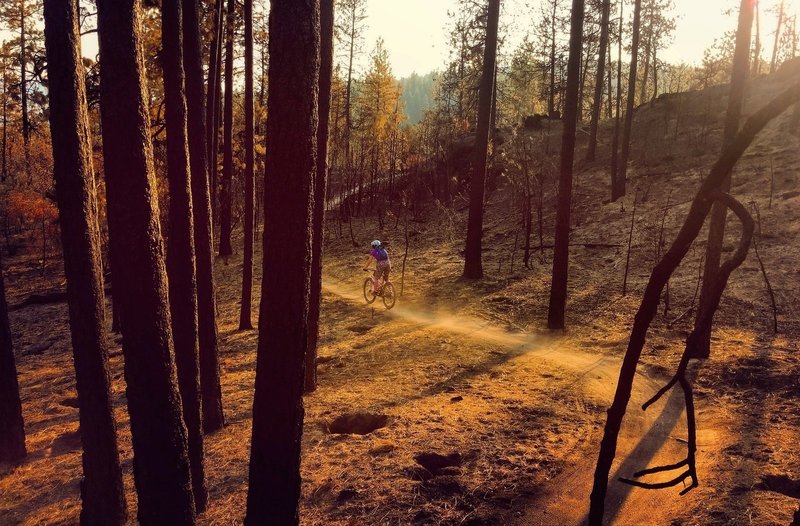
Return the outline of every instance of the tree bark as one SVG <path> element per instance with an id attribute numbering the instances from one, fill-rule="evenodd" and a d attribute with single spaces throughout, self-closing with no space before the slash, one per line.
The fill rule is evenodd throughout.
<path id="1" fill-rule="evenodd" d="M 722 150 L 724 151 L 738 132 L 744 98 L 745 85 L 748 77 L 751 30 L 753 19 L 753 0 L 741 0 L 740 8 L 728 105 L 723 136 Z M 713 206 L 709 223 L 709 231 L 705 255 L 705 263 L 698 310 L 695 322 L 696 328 L 704 307 L 708 302 L 709 293 L 719 270 L 727 216 L 727 206 L 718 202 Z M 699 332 L 695 358 L 707 358 L 710 352 L 711 323 L 707 328 Z M 720 190 L 727 193 L 731 186 L 731 174 L 727 173 L 720 186 Z"/>
<path id="2" fill-rule="evenodd" d="M 625 195 L 627 175 L 628 162 L 630 154 L 630 147 L 637 75 L 637 68 L 640 33 L 641 5 L 641 0 L 635 0 L 633 27 L 632 30 L 632 42 L 631 59 L 626 107 L 620 158 L 618 162 L 618 172 L 615 181 L 616 185 L 612 189 L 612 201 L 616 201 L 619 198 Z"/>
<path id="3" fill-rule="evenodd" d="M 233 74 L 235 13 L 236 0 L 228 0 L 227 8 L 226 27 L 225 97 L 224 102 L 223 129 L 223 169 L 220 192 L 220 231 L 219 256 L 226 257 L 233 254 L 231 241 L 232 229 L 232 193 L 233 171 Z"/>
<path id="4" fill-rule="evenodd" d="M 103 281 L 97 207 L 84 79 L 85 73 L 80 52 L 78 2 L 74 0 L 44 0 L 45 40 L 47 60 L 50 130 L 52 138 L 53 164 L 66 278 L 70 328 L 78 394 L 83 473 L 84 477 L 80 484 L 82 504 L 80 522 L 84 525 L 123 525 L 127 518 L 126 502 L 122 478 L 112 400 L 106 335 Z"/>
<path id="5" fill-rule="evenodd" d="M 583 32 L 584 8 L 584 0 L 573 0 L 571 14 L 570 45 L 567 76 L 566 97 L 565 101 L 560 166 L 560 173 L 557 203 L 553 266 L 548 315 L 548 329 L 564 329 L 568 278 L 570 219 L 575 138 L 578 114 L 578 94 Z"/>
<path id="6" fill-rule="evenodd" d="M 322 263 L 328 171 L 328 144 L 333 58 L 334 14 L 333 0 L 320 0 L 320 62 L 318 112 L 319 118 L 317 134 L 317 161 L 314 184 L 314 204 L 312 219 L 312 249 L 308 327 L 308 340 L 306 354 L 304 389 L 307 393 L 315 390 L 317 384 L 316 365 L 322 290 Z"/>
<path id="7" fill-rule="evenodd" d="M 24 458 L 26 454 L 24 424 L 21 408 L 19 389 L 8 314 L 8 307 L 6 301 L 4 283 L 2 275 L 2 263 L 0 260 L 0 461 L 5 462 L 15 461 Z"/>
<path id="8" fill-rule="evenodd" d="M 264 197 L 265 223 L 263 241 L 263 272 L 259 328 L 246 524 L 251 525 L 290 525 L 299 523 L 300 471 L 300 451 L 304 411 L 302 398 L 306 349 L 306 328 L 309 305 L 311 252 L 311 221 L 315 175 L 317 168 L 317 90 L 320 65 L 320 13 L 318 0 L 272 0 L 269 22 L 269 74 Z"/>
<path id="9" fill-rule="evenodd" d="M 188 450 L 195 507 L 199 513 L 205 510 L 207 499 L 204 466 L 204 448 L 201 415 L 201 401 L 199 380 L 197 294 L 194 247 L 193 205 L 190 184 L 191 177 L 187 133 L 187 113 L 183 59 L 182 13 L 181 0 L 162 0 L 162 58 L 165 104 L 167 171 L 169 190 L 169 233 L 166 260 L 171 320 L 179 388 L 181 397 L 184 423 L 187 429 Z"/>
<path id="10" fill-rule="evenodd" d="M 143 524 L 194 524 L 195 514 L 187 449 L 186 429 L 183 421 L 174 360 L 163 243 L 160 228 L 149 119 L 141 40 L 141 4 L 136 0 L 103 0 L 98 3 L 98 24 L 100 59 L 104 65 L 100 99 L 112 264 L 121 307 L 125 375 L 134 455 L 134 476 L 138 497 L 138 519 Z"/>
<path id="11" fill-rule="evenodd" d="M 245 182 L 243 234 L 244 242 L 241 305 L 240 311 L 239 330 L 252 330 L 251 312 L 253 279 L 254 208 L 255 193 L 254 184 L 254 73 L 253 50 L 253 9 L 252 0 L 244 0 L 244 35 L 245 57 L 245 83 L 244 104 L 245 126 Z"/>
<path id="12" fill-rule="evenodd" d="M 604 77 L 606 66 L 606 57 L 608 45 L 609 35 L 610 0 L 603 0 L 602 6 L 600 28 L 599 54 L 597 66 L 593 105 L 590 126 L 590 132 L 586 160 L 594 162 L 596 154 L 598 126 L 601 112 Z"/>
<path id="13" fill-rule="evenodd" d="M 718 189 L 723 180 L 760 131 L 775 117 L 783 112 L 800 98 L 800 82 L 782 93 L 750 117 L 713 166 L 708 176 L 702 183 L 690 207 L 689 213 L 674 242 L 653 270 L 635 318 L 626 352 L 622 364 L 613 402 L 609 409 L 594 476 L 594 484 L 590 499 L 589 525 L 602 526 L 609 473 L 616 454 L 617 439 L 630 397 L 637 366 L 650 324 L 657 313 L 661 293 L 666 283 L 683 259 L 699 233 L 714 201 L 714 193 L 720 194 Z"/>
<path id="14" fill-rule="evenodd" d="M 206 143 L 208 170 L 208 185 L 210 189 L 210 212 L 213 216 L 216 198 L 216 186 L 218 165 L 217 160 L 218 118 L 219 114 L 217 110 L 221 79 L 221 56 L 222 38 L 224 34 L 223 15 L 223 8 L 224 0 L 216 0 L 214 15 L 214 35 L 209 48 L 209 61 L 206 102 Z M 212 254 L 213 252 L 213 227 L 212 229 Z"/>
<path id="15" fill-rule="evenodd" d="M 194 220 L 194 236 L 197 291 L 199 360 L 203 432 L 208 433 L 222 428 L 225 423 L 221 395 L 215 289 L 213 270 L 213 231 L 208 172 L 211 165 L 208 161 L 206 135 L 207 112 L 212 113 L 204 104 L 202 55 L 199 25 L 199 0 L 183 0 L 183 40 L 186 98 L 187 107 L 192 109 L 188 114 L 188 143 L 190 160 L 192 204 Z"/>
<path id="16" fill-rule="evenodd" d="M 483 277 L 482 260 L 482 238 L 484 202 L 491 114 L 491 106 L 496 59 L 497 40 L 500 4 L 500 0 L 488 0 L 488 16 L 482 75 L 479 91 L 478 118 L 472 164 L 472 173 L 470 185 L 470 199 L 465 252 L 464 278 L 479 279 Z"/>

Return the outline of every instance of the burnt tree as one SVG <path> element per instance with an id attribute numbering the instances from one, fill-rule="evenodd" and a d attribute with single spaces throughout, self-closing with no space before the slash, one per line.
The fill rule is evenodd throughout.
<path id="1" fill-rule="evenodd" d="M 640 37 L 641 13 L 641 0 L 635 0 L 632 33 L 631 56 L 628 84 L 628 89 L 620 155 L 615 176 L 613 182 L 611 200 L 615 201 L 625 195 L 628 164 L 630 153 L 630 148 L 634 107 L 637 72 L 638 53 Z"/>
<path id="2" fill-rule="evenodd" d="M 198 329 L 193 216 L 190 183 L 190 166 L 187 137 L 187 112 L 183 63 L 182 11 L 181 0 L 162 0 L 162 60 L 165 106 L 167 169 L 169 192 L 169 232 L 166 259 L 169 293 L 169 300 L 176 365 L 184 420 L 187 432 L 189 458 L 195 507 L 198 512 L 205 511 L 207 499 L 204 469 L 204 449 L 201 416 L 198 352 Z"/>
<path id="3" fill-rule="evenodd" d="M 235 12 L 236 0 L 228 0 L 226 19 L 225 72 L 225 85 L 223 119 L 223 157 L 222 176 L 220 190 L 220 229 L 219 256 L 224 257 L 232 255 L 233 251 L 231 242 L 232 228 L 232 193 L 233 171 L 233 82 L 234 46 Z"/>
<path id="4" fill-rule="evenodd" d="M 254 182 L 254 101 L 253 22 L 253 5 L 252 0 L 244 0 L 244 36 L 245 58 L 245 81 L 244 104 L 245 128 L 245 174 L 244 216 L 243 227 L 244 255 L 239 330 L 245 330 L 252 329 L 251 313 L 253 278 L 254 210 L 255 193 Z"/>
<path id="5" fill-rule="evenodd" d="M 208 433 L 222 428 L 225 424 L 221 395 L 215 289 L 213 270 L 213 239 L 212 214 L 209 187 L 209 170 L 212 164 L 207 157 L 206 130 L 207 116 L 203 88 L 203 72 L 199 23 L 199 0 L 182 0 L 183 14 L 183 59 L 185 74 L 186 107 L 193 109 L 187 113 L 187 125 L 190 166 L 195 255 L 198 320 L 198 336 L 202 423 L 204 432 Z"/>
<path id="6" fill-rule="evenodd" d="M 594 95 L 590 125 L 590 132 L 586 158 L 587 161 L 594 161 L 596 156 L 597 140 L 597 135 L 603 95 L 603 84 L 606 65 L 606 56 L 608 55 L 609 43 L 610 0 L 603 0 L 601 8 L 600 34 L 598 60 L 596 74 Z M 609 91 L 609 97 L 612 95 Z"/>
<path id="7" fill-rule="evenodd" d="M 739 127 L 746 83 L 749 71 L 749 57 L 754 5 L 753 0 L 741 0 L 740 7 L 727 111 L 723 134 L 723 151 L 735 137 Z M 709 223 L 709 231 L 705 254 L 705 262 L 702 285 L 700 292 L 700 301 L 694 328 L 698 328 L 704 305 L 708 303 L 709 294 L 719 269 L 724 238 L 727 215 L 727 207 L 722 203 L 718 202 L 713 205 Z M 708 357 L 710 352 L 711 323 L 700 331 L 698 345 L 692 349 L 697 353 L 694 357 Z M 720 191 L 727 192 L 731 189 L 731 173 L 728 173 L 720 186 Z"/>
<path id="8" fill-rule="evenodd" d="M 127 512 L 117 440 L 117 431 L 113 411 L 109 368 L 98 212 L 91 152 L 91 141 L 84 79 L 85 75 L 80 49 L 78 2 L 74 0 L 44 0 L 45 42 L 47 57 L 49 112 L 53 157 L 53 171 L 55 182 L 66 279 L 69 320 L 78 395 L 83 476 L 80 486 L 82 503 L 80 522 L 85 525 L 120 525 L 126 522 Z"/>
<path id="9" fill-rule="evenodd" d="M 123 342 L 124 366 L 134 457 L 134 478 L 138 496 L 138 520 L 144 524 L 193 524 L 195 519 L 186 437 L 176 376 L 162 238 L 160 228 L 150 129 L 141 37 L 142 5 L 136 0 L 100 0 L 98 4 L 99 58 L 104 65 L 100 86 L 100 104 L 112 266 L 114 270 L 115 297 L 119 298 Z"/>
<path id="10" fill-rule="evenodd" d="M 300 452 L 304 410 L 302 398 L 306 349 L 306 329 L 309 300 L 311 250 L 311 216 L 316 168 L 318 122 L 317 93 L 320 59 L 319 0 L 272 0 L 269 18 L 269 74 L 264 190 L 263 276 L 262 280 L 249 479 L 245 525 L 289 525 L 299 523 L 300 471 Z"/>
<path id="11" fill-rule="evenodd" d="M 26 456 L 25 436 L 15 361 L 11 336 L 2 270 L 2 263 L 0 259 L 0 461 L 6 462 L 18 460 Z"/>
<path id="12" fill-rule="evenodd" d="M 320 0 L 320 66 L 318 104 L 317 159 L 314 186 L 314 204 L 312 219 L 312 253 L 308 329 L 304 389 L 308 392 L 313 391 L 317 385 L 316 369 L 317 349 L 322 289 L 322 255 L 326 202 L 328 167 L 328 139 L 331 99 L 331 93 L 333 58 L 334 10 L 333 0 Z"/>
<path id="13" fill-rule="evenodd" d="M 488 0 L 488 14 L 482 73 L 479 89 L 478 114 L 470 184 L 470 198 L 466 238 L 464 278 L 479 279 L 483 277 L 482 260 L 482 239 L 484 202 L 491 114 L 497 43 L 500 4 L 500 0 Z"/>
<path id="14" fill-rule="evenodd" d="M 744 125 L 715 163 L 701 185 L 691 204 L 688 214 L 675 240 L 652 271 L 640 305 L 635 317 L 612 404 L 608 412 L 594 477 L 594 484 L 590 499 L 589 524 L 600 526 L 603 522 L 605 499 L 608 486 L 608 478 L 616 453 L 617 440 L 631 393 L 633 381 L 649 327 L 657 312 L 660 298 L 665 285 L 681 262 L 699 233 L 715 199 L 726 194 L 718 190 L 724 179 L 760 131 L 774 118 L 800 99 L 800 82 L 782 93 L 748 118 Z M 722 294 L 724 283 L 720 283 L 721 287 L 717 296 Z"/>
<path id="15" fill-rule="evenodd" d="M 553 266 L 548 315 L 548 329 L 564 329 L 568 278 L 570 220 L 572 196 L 572 181 L 575 143 L 578 115 L 578 94 L 580 79 L 584 10 L 584 0 L 573 0 L 571 14 L 570 45 L 567 74 L 567 80 L 560 164 L 560 172 L 557 203 Z"/>

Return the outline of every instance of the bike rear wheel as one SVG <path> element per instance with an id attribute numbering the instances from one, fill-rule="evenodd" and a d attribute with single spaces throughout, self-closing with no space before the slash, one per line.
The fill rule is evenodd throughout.
<path id="1" fill-rule="evenodd" d="M 363 289 L 363 295 L 368 305 L 374 302 L 376 297 L 372 292 L 373 284 L 371 278 L 366 278 L 364 282 Z"/>
<path id="2" fill-rule="evenodd" d="M 383 302 L 387 310 L 393 308 L 396 300 L 394 288 L 392 284 L 387 282 L 382 288 L 382 292 Z"/>

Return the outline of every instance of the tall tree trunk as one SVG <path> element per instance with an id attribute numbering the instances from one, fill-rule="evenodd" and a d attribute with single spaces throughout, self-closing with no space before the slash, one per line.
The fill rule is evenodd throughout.
<path id="1" fill-rule="evenodd" d="M 84 80 L 85 73 L 80 52 L 78 2 L 74 0 L 44 0 L 45 33 L 49 86 L 49 113 L 53 155 L 53 171 L 56 187 L 67 289 L 70 326 L 79 406 L 80 432 L 83 451 L 82 460 L 84 477 L 80 485 L 82 502 L 80 524 L 123 525 L 128 517 L 117 443 L 117 432 L 113 412 L 106 336 L 104 299 L 98 216 Z"/>
<path id="2" fill-rule="evenodd" d="M 754 49 L 752 69 L 752 76 L 756 76 L 760 74 L 761 58 L 761 49 L 760 26 L 760 14 L 759 16 L 760 8 L 757 1 L 755 4 L 755 25 L 756 29 Z"/>
<path id="3" fill-rule="evenodd" d="M 264 197 L 265 223 L 263 241 L 263 272 L 260 311 L 247 509 L 245 525 L 290 525 L 299 523 L 300 471 L 300 452 L 304 411 L 302 398 L 306 349 L 306 326 L 309 306 L 311 251 L 310 243 L 299 241 L 310 239 L 317 146 L 318 121 L 317 92 L 320 62 L 320 13 L 318 0 L 272 0 L 269 22 L 269 74 Z"/>
<path id="4" fill-rule="evenodd" d="M 612 201 L 616 201 L 619 198 L 625 195 L 628 162 L 630 154 L 630 146 L 634 107 L 635 92 L 637 77 L 637 68 L 640 30 L 641 8 L 641 0 L 635 0 L 634 9 L 634 16 L 632 32 L 632 47 L 627 99 L 620 158 L 618 162 L 618 172 L 614 182 L 616 183 L 612 190 Z"/>
<path id="5" fill-rule="evenodd" d="M 245 83 L 244 104 L 245 126 L 245 183 L 243 232 L 244 244 L 244 257 L 242 279 L 242 287 L 239 329 L 244 330 L 252 329 L 251 313 L 253 278 L 254 207 L 255 193 L 254 184 L 254 72 L 253 49 L 253 9 L 252 0 L 244 0 L 244 35 L 245 57 Z"/>
<path id="6" fill-rule="evenodd" d="M 98 24 L 100 59 L 104 65 L 100 99 L 109 226 L 114 285 L 118 290 L 121 309 L 125 374 L 134 456 L 134 476 L 138 497 L 138 520 L 144 524 L 193 525 L 195 516 L 185 430 L 175 368 L 166 277 L 155 180 L 141 39 L 141 4 L 136 0 L 103 0 L 98 3 Z"/>
<path id="7" fill-rule="evenodd" d="M 608 51 L 610 6 L 610 0 L 603 0 L 601 13 L 600 32 L 599 52 L 596 75 L 594 95 L 590 127 L 590 132 L 586 160 L 589 161 L 594 161 L 596 156 L 597 138 L 598 127 L 602 104 L 603 85 L 606 66 L 606 55 Z"/>
<path id="8" fill-rule="evenodd" d="M 0 259 L 0 462 L 10 462 L 18 460 L 26 456 L 24 423 L 22 415 L 18 381 L 7 307 L 2 269 L 2 262 Z"/>
<path id="9" fill-rule="evenodd" d="M 178 381 L 182 404 L 184 422 L 187 428 L 188 448 L 195 508 L 199 512 L 205 511 L 207 500 L 204 466 L 204 448 L 201 415 L 201 402 L 199 378 L 197 296 L 194 245 L 193 207 L 190 183 L 191 177 L 187 133 L 187 113 L 183 59 L 182 11 L 181 0 L 162 0 L 162 55 L 166 129 L 167 174 L 169 186 L 169 232 L 166 259 L 169 293 L 169 299 Z"/>
<path id="10" fill-rule="evenodd" d="M 657 47 L 653 46 L 652 50 L 653 54 L 653 60 L 652 66 L 653 72 L 653 93 L 651 99 L 652 102 L 657 98 L 658 94 L 658 72 L 657 51 Z"/>
<path id="11" fill-rule="evenodd" d="M 584 6 L 584 0 L 573 0 L 571 15 L 570 44 L 567 78 L 567 87 L 564 111 L 559 184 L 554 245 L 553 271 L 548 314 L 548 329 L 563 329 L 565 325 L 565 310 L 567 293 L 569 248 L 570 218 L 575 137 L 577 125 L 579 72 L 582 49 Z"/>
<path id="12" fill-rule="evenodd" d="M 27 149 L 30 141 L 30 123 L 28 109 L 27 63 L 27 55 L 26 12 L 25 0 L 19 0 L 20 32 L 20 52 L 19 56 L 20 64 L 20 96 L 23 140 Z M 27 161 L 27 151 L 26 152 L 26 163 Z"/>
<path id="13" fill-rule="evenodd" d="M 728 147 L 738 132 L 744 98 L 744 94 L 749 68 L 749 58 L 753 17 L 753 0 L 741 0 L 730 88 L 730 92 L 723 136 L 722 152 Z M 705 260 L 698 312 L 703 312 L 703 308 L 709 301 L 711 289 L 719 271 L 727 214 L 727 207 L 720 203 L 715 203 L 712 209 L 709 225 L 709 231 L 705 255 Z M 711 333 L 709 324 L 708 329 L 701 332 L 698 339 L 697 354 L 693 357 L 702 358 L 708 357 L 710 352 L 710 339 Z M 731 174 L 727 173 L 720 185 L 721 191 L 728 192 L 731 187 Z M 696 328 L 701 316 L 697 315 L 695 321 Z"/>
<path id="14" fill-rule="evenodd" d="M 610 120 L 613 116 L 613 102 L 614 100 L 612 94 L 613 90 L 612 83 L 612 79 L 614 70 L 613 66 L 612 55 L 611 39 L 608 37 L 607 50 L 607 70 L 606 79 L 607 85 L 606 89 L 607 93 L 606 100 L 606 118 Z"/>
<path id="15" fill-rule="evenodd" d="M 651 48 L 652 34 L 645 39 L 645 44 L 643 52 L 644 57 L 643 72 L 640 88 L 639 105 L 647 103 L 647 96 L 648 80 L 650 68 Z M 650 24 L 652 25 L 652 20 L 650 20 Z M 651 32 L 653 28 L 649 28 Z"/>
<path id="16" fill-rule="evenodd" d="M 225 425 L 221 396 L 215 290 L 213 270 L 213 235 L 208 170 L 210 164 L 207 157 L 206 138 L 207 108 L 204 103 L 202 57 L 199 24 L 199 0 L 183 0 L 183 42 L 186 98 L 187 108 L 193 108 L 187 114 L 188 147 L 190 156 L 192 205 L 194 221 L 194 238 L 196 265 L 199 359 L 202 419 L 203 429 L 206 433 L 220 429 Z"/>
<path id="17" fill-rule="evenodd" d="M 777 65 L 777 58 L 779 46 L 779 42 L 780 34 L 782 28 L 784 16 L 784 3 L 785 2 L 781 1 L 779 11 L 776 30 L 775 33 L 774 41 L 769 73 L 771 74 L 775 72 Z"/>
<path id="18" fill-rule="evenodd" d="M 233 78 L 235 14 L 236 0 L 228 0 L 227 9 L 227 15 L 225 71 L 224 128 L 223 170 L 220 193 L 220 230 L 219 255 L 223 257 L 229 256 L 233 253 L 231 241 L 232 229 L 232 193 L 233 171 Z"/>
<path id="19" fill-rule="evenodd" d="M 320 0 L 320 62 L 318 112 L 319 118 L 317 134 L 317 160 L 314 184 L 314 204 L 312 220 L 310 298 L 308 320 L 308 337 L 306 355 L 304 390 L 308 392 L 315 390 L 317 382 L 316 371 L 316 364 L 322 289 L 322 263 L 328 172 L 328 145 L 333 57 L 334 9 L 333 0 Z"/>
<path id="20" fill-rule="evenodd" d="M 556 17 L 558 0 L 551 0 L 552 4 L 551 24 L 550 47 L 550 62 L 549 66 L 550 74 L 548 100 L 548 116 L 552 119 L 555 115 L 555 82 L 556 60 Z"/>
<path id="21" fill-rule="evenodd" d="M 621 117 L 621 100 L 622 88 L 621 84 L 622 74 L 622 47 L 623 25 L 623 11 L 624 3 L 620 1 L 619 30 L 619 37 L 617 49 L 618 52 L 616 74 L 617 81 L 616 85 L 615 106 L 615 119 L 610 162 L 611 184 L 611 190 L 612 198 L 618 186 L 617 180 L 618 176 L 618 160 L 619 141 Z"/>
<path id="22" fill-rule="evenodd" d="M 8 99 L 7 78 L 5 56 L 0 58 L 3 78 L 2 109 L 3 128 L 2 137 L 2 162 L 0 170 L 0 182 L 6 181 L 8 175 L 7 166 L 7 128 L 8 116 L 7 112 L 8 108 L 7 99 Z"/>
<path id="23" fill-rule="evenodd" d="M 215 204 L 216 194 L 215 188 L 218 168 L 217 157 L 218 115 L 217 109 L 220 90 L 221 76 L 221 55 L 222 39 L 224 34 L 223 13 L 224 0 L 216 0 L 214 11 L 214 31 L 209 50 L 209 60 L 206 102 L 206 152 L 208 168 L 208 185 L 210 189 L 210 212 L 213 213 Z M 213 252 L 213 220 L 212 222 L 212 254 Z"/>
<path id="24" fill-rule="evenodd" d="M 483 277 L 482 260 L 482 243 L 483 213 L 487 165 L 491 104 L 493 91 L 500 4 L 500 0 L 488 0 L 488 16 L 482 74 L 479 92 L 478 118 L 472 164 L 472 172 L 470 186 L 470 199 L 465 251 L 464 277 L 471 279 L 479 279 Z"/>

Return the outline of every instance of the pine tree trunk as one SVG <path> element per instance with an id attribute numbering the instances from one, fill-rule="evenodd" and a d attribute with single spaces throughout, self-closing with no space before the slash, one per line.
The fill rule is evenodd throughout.
<path id="1" fill-rule="evenodd" d="M 603 0 L 601 14 L 599 52 L 595 84 L 594 96 L 590 127 L 590 133 L 586 159 L 588 161 L 594 161 L 596 156 L 598 126 L 602 107 L 603 86 L 606 66 L 606 57 L 608 50 L 610 6 L 610 0 Z"/>
<path id="2" fill-rule="evenodd" d="M 183 40 L 186 98 L 187 108 L 193 109 L 187 113 L 188 144 L 190 157 L 192 205 L 194 221 L 194 236 L 197 291 L 199 360 L 203 432 L 208 433 L 222 428 L 225 422 L 222 405 L 218 348 L 218 332 L 216 318 L 216 304 L 213 268 L 213 234 L 208 171 L 210 164 L 207 157 L 206 138 L 207 108 L 204 104 L 202 55 L 199 25 L 199 0 L 183 0 Z"/>
<path id="3" fill-rule="evenodd" d="M 567 87 L 564 111 L 560 171 L 555 231 L 553 269 L 548 315 L 548 329 L 564 329 L 568 274 L 568 250 L 570 227 L 570 218 L 575 137 L 577 125 L 579 72 L 582 48 L 584 9 L 584 0 L 573 0 L 571 15 L 570 44 L 567 78 Z"/>
<path id="4" fill-rule="evenodd" d="M 488 17 L 481 82 L 479 90 L 478 118 L 472 164 L 472 172 L 470 186 L 470 201 L 466 240 L 464 277 L 471 279 L 479 279 L 483 277 L 482 261 L 482 243 L 483 213 L 488 152 L 489 133 L 496 55 L 500 0 L 488 0 Z"/>
<path id="5" fill-rule="evenodd" d="M 263 272 L 259 328 L 246 524 L 251 525 L 295 525 L 299 523 L 300 471 L 300 452 L 304 411 L 302 398 L 306 349 L 306 326 L 309 307 L 311 248 L 310 243 L 301 241 L 310 239 L 317 147 L 318 122 L 317 92 L 320 63 L 320 13 L 318 0 L 272 0 L 269 24 L 269 74 L 264 197 L 265 223 L 263 241 Z"/>
<path id="6" fill-rule="evenodd" d="M 555 81 L 556 59 L 556 13 L 558 4 L 557 0 L 551 0 L 552 4 L 551 24 L 550 47 L 550 59 L 549 70 L 550 74 L 549 81 L 548 104 L 548 115 L 551 119 L 555 117 Z"/>
<path id="7" fill-rule="evenodd" d="M 218 98 L 220 93 L 221 71 L 221 55 L 222 39 L 224 34 L 223 13 L 224 0 L 216 0 L 214 11 L 214 33 L 209 49 L 209 60 L 206 101 L 206 138 L 206 155 L 208 167 L 208 184 L 210 191 L 210 212 L 213 216 L 216 198 L 217 162 L 218 113 Z M 213 252 L 213 220 L 212 225 L 212 254 Z"/>
<path id="8" fill-rule="evenodd" d="M 231 241 L 232 229 L 232 193 L 233 171 L 233 78 L 235 13 L 236 0 L 228 0 L 226 25 L 225 90 L 223 124 L 224 128 L 223 135 L 224 148 L 223 153 L 223 169 L 220 192 L 220 231 L 219 256 L 225 257 L 233 254 Z"/>
<path id="9" fill-rule="evenodd" d="M 759 9 L 758 3 L 755 4 L 755 25 L 756 29 L 754 49 L 752 69 L 752 76 L 756 76 L 760 74 L 761 56 L 760 22 Z"/>
<path id="10" fill-rule="evenodd" d="M 24 458 L 26 454 L 24 423 L 22 415 L 17 374 L 13 349 L 2 271 L 2 262 L 0 259 L 0 462 L 11 462 Z"/>
<path id="11" fill-rule="evenodd" d="M 244 0 L 244 34 L 245 56 L 245 83 L 244 104 L 245 126 L 245 183 L 243 232 L 244 244 L 244 258 L 242 278 L 242 287 L 239 330 L 252 330 L 251 312 L 253 279 L 254 208 L 255 193 L 254 184 L 254 74 L 253 49 L 253 27 L 252 0 Z"/>
<path id="12" fill-rule="evenodd" d="M 19 0 L 20 32 L 20 53 L 19 57 L 20 65 L 20 92 L 21 112 L 23 140 L 26 148 L 26 163 L 28 154 L 27 150 L 30 139 L 30 122 L 28 108 L 27 62 L 27 48 L 26 19 L 26 11 L 25 0 Z"/>
<path id="13" fill-rule="evenodd" d="M 314 184 L 314 204 L 312 220 L 312 251 L 307 351 L 306 356 L 304 390 L 310 392 L 316 389 L 317 382 L 316 369 L 317 349 L 322 290 L 322 271 L 323 237 L 325 222 L 328 168 L 328 143 L 333 57 L 334 11 L 333 0 L 320 0 L 320 60 L 318 112 L 319 118 L 317 137 L 318 153 Z"/>
<path id="14" fill-rule="evenodd" d="M 59 212 L 67 290 L 70 326 L 78 396 L 83 465 L 81 524 L 120 525 L 125 523 L 127 514 L 113 410 L 106 335 L 104 297 L 97 205 L 84 81 L 85 74 L 80 52 L 78 2 L 74 0 L 44 0 L 45 38 L 48 69 L 49 114 L 53 154 L 53 168 Z"/>
<path id="15" fill-rule="evenodd" d="M 618 56 L 616 74 L 615 117 L 610 162 L 611 188 L 612 200 L 618 185 L 617 181 L 618 175 L 618 157 L 620 133 L 621 115 L 621 103 L 622 89 L 621 85 L 622 73 L 622 48 L 623 26 L 623 11 L 624 3 L 620 2 L 619 30 L 617 46 Z"/>
<path id="16" fill-rule="evenodd" d="M 727 148 L 738 132 L 744 98 L 744 92 L 749 70 L 749 58 L 753 17 L 753 0 L 741 0 L 740 8 L 729 97 L 723 137 L 722 151 Z M 724 238 L 727 213 L 727 207 L 717 202 L 713 206 L 709 223 L 709 230 L 705 255 L 705 260 L 698 312 L 695 321 L 695 327 L 700 322 L 700 316 L 709 300 L 709 295 L 719 269 Z M 710 353 L 711 324 L 708 324 L 708 330 L 704 330 L 699 334 L 696 358 L 707 358 Z M 731 174 L 727 173 L 720 186 L 721 191 L 728 193 L 731 187 Z"/>
<path id="17" fill-rule="evenodd" d="M 166 259 L 169 293 L 169 299 L 176 364 L 184 420 L 187 430 L 188 448 L 195 508 L 199 513 L 205 510 L 207 499 L 204 466 L 204 448 L 200 406 L 201 402 L 199 378 L 197 298 L 194 247 L 193 205 L 190 184 L 190 164 L 187 137 L 187 113 L 183 59 L 182 13 L 181 0 L 162 0 L 162 56 L 165 105 L 167 168 L 169 190 L 169 232 Z"/>
<path id="18" fill-rule="evenodd" d="M 176 377 L 162 239 L 160 229 L 149 120 L 141 41 L 141 4 L 136 0 L 103 0 L 98 3 L 98 24 L 100 59 L 104 65 L 100 100 L 107 199 L 114 286 L 120 300 L 127 395 L 134 454 L 134 476 L 138 497 L 138 520 L 144 524 L 193 525 L 195 516 L 187 449 L 187 441 Z"/>
<path id="19" fill-rule="evenodd" d="M 630 154 L 630 146 L 634 108 L 635 91 L 637 78 L 637 68 L 640 31 L 641 7 L 641 0 L 635 0 L 633 25 L 632 32 L 632 44 L 631 59 L 626 106 L 621 149 L 621 153 L 618 163 L 618 172 L 615 181 L 615 185 L 612 189 L 612 202 L 625 195 L 627 176 L 627 167 Z"/>

